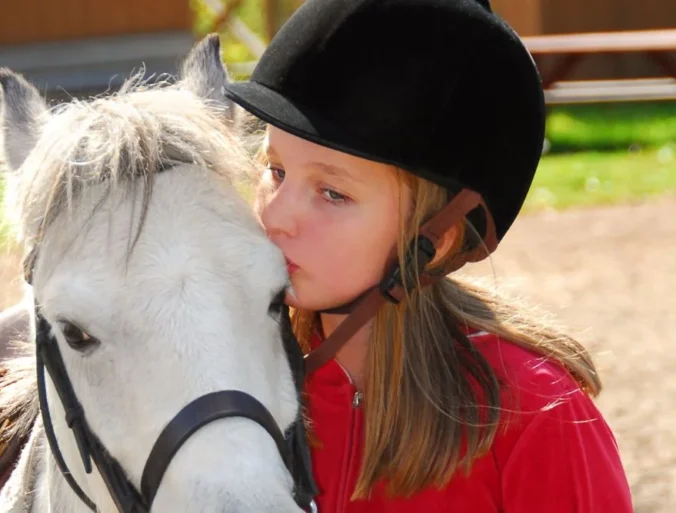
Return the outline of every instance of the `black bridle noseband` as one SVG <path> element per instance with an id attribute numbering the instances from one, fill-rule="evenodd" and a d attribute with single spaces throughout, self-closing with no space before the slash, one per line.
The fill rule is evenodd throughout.
<path id="1" fill-rule="evenodd" d="M 45 369 L 49 373 L 65 411 L 66 423 L 73 433 L 86 473 L 92 473 L 92 459 L 120 513 L 149 513 L 163 476 L 174 456 L 186 440 L 199 429 L 215 420 L 231 417 L 242 417 L 250 419 L 262 426 L 274 440 L 281 456 L 294 481 L 294 501 L 306 512 L 317 512 L 314 500 L 317 490 L 312 474 L 310 455 L 304 422 L 300 413 L 287 433 L 283 434 L 269 411 L 255 398 L 241 391 L 225 390 L 204 395 L 185 406 L 165 427 L 151 450 L 142 475 L 140 492 L 130 483 L 118 461 L 112 456 L 88 425 L 83 408 L 78 400 L 67 372 L 57 341 L 51 332 L 51 325 L 42 315 L 36 299 L 35 307 L 36 329 L 36 358 L 39 402 L 46 436 L 57 465 L 67 482 L 81 500 L 93 511 L 98 511 L 95 504 L 75 481 L 64 460 L 57 442 L 46 396 Z M 295 383 L 298 400 L 302 400 L 302 389 L 305 377 L 305 369 L 302 352 L 291 329 L 287 306 L 283 306 L 281 318 L 281 334 Z M 34 249 L 24 266 L 26 282 L 32 282 L 32 267 L 37 253 Z"/>
<path id="2" fill-rule="evenodd" d="M 110 454 L 88 425 L 83 408 L 78 400 L 65 367 L 56 339 L 51 333 L 51 326 L 42 316 L 36 304 L 36 356 L 39 402 L 47 439 L 56 462 L 65 479 L 81 500 L 93 511 L 98 511 L 95 505 L 73 478 L 65 463 L 56 439 L 46 397 L 45 368 L 50 375 L 65 411 L 66 423 L 73 433 L 86 472 L 91 473 L 93 459 L 120 513 L 149 513 L 163 476 L 173 457 L 185 441 L 200 428 L 215 420 L 231 417 L 243 417 L 253 420 L 265 429 L 274 440 L 281 456 L 295 483 L 294 496 L 296 503 L 307 512 L 316 511 L 313 499 L 317 492 L 311 470 L 311 463 L 304 422 L 300 414 L 285 436 L 267 409 L 255 398 L 241 391 L 229 390 L 214 392 L 200 397 L 187 405 L 172 419 L 159 436 L 150 453 L 143 472 L 140 492 L 130 483 L 120 465 Z M 298 398 L 304 377 L 302 353 L 295 339 L 288 336 L 290 329 L 286 308 L 282 326 L 284 343 L 296 384 Z"/>

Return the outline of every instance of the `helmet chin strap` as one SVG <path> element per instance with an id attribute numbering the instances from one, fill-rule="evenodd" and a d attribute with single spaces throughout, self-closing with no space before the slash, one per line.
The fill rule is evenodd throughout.
<path id="1" fill-rule="evenodd" d="M 343 314 L 343 315 L 351 313 L 365 296 L 366 296 L 371 289 L 368 289 L 362 293 L 352 300 L 348 302 L 338 306 L 316 311 L 317 313 L 324 314 Z"/>
<path id="2" fill-rule="evenodd" d="M 341 347 L 363 326 L 369 321 L 386 302 L 399 303 L 404 297 L 407 291 L 404 287 L 404 281 L 409 292 L 415 285 L 416 269 L 422 286 L 439 281 L 447 274 L 461 267 L 466 263 L 481 260 L 493 252 L 498 244 L 494 223 L 484 202 L 479 194 L 468 189 L 462 189 L 444 208 L 420 228 L 418 236 L 412 240 L 405 259 L 404 270 L 408 275 L 406 281 L 401 279 L 401 268 L 396 259 L 396 248 L 388 261 L 394 262 L 379 284 L 370 288 L 350 302 L 339 306 L 319 311 L 321 313 L 350 314 L 316 349 L 305 355 L 306 375 L 312 373 L 332 359 Z M 484 244 L 472 250 L 460 254 L 443 273 L 433 276 L 423 272 L 434 257 L 439 243 L 444 234 L 477 207 L 482 207 L 486 213 L 486 233 L 484 237 Z"/>

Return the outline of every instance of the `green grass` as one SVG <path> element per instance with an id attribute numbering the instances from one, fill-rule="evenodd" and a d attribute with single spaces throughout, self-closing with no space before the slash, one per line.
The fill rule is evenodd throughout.
<path id="1" fill-rule="evenodd" d="M 634 147 L 658 147 L 676 141 L 676 102 L 662 102 L 646 103 L 634 103 L 587 105 L 561 106 L 551 108 L 547 121 L 547 136 L 550 146 L 549 151 L 553 153 L 594 150 L 599 151 L 611 151 L 624 150 Z"/>
<path id="2" fill-rule="evenodd" d="M 669 144 L 654 150 L 643 150 L 635 152 L 591 152 L 563 155 L 550 155 L 543 157 L 524 208 L 527 211 L 535 211 L 547 208 L 562 209 L 571 207 L 601 205 L 638 201 L 664 194 L 676 194 L 676 144 Z"/>

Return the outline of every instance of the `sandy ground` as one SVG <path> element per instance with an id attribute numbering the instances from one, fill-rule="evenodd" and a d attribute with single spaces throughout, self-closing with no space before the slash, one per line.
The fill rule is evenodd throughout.
<path id="1" fill-rule="evenodd" d="M 672 513 L 676 511 L 676 300 L 673 292 L 676 288 L 676 197 L 639 205 L 540 214 L 521 217 L 491 260 L 465 268 L 464 273 L 487 278 L 500 289 L 517 294 L 552 313 L 590 348 L 602 373 L 605 389 L 597 402 L 616 434 L 632 488 L 637 513 Z M 0 296 L 0 308 L 18 299 L 18 258 L 10 255 L 0 260 L 0 283 L 4 284 Z"/>
<path id="2" fill-rule="evenodd" d="M 605 388 L 597 402 L 616 434 L 631 486 L 637 513 L 672 513 L 676 511 L 676 297 L 676 198 L 648 204 L 547 214 L 521 217 L 490 262 L 483 262 L 467 269 L 467 274 L 492 277 L 499 288 L 519 295 L 552 313 L 590 348 L 599 365 Z"/>

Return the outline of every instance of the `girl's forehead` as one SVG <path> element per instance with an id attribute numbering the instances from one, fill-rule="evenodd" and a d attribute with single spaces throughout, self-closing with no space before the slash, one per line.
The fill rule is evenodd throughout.
<path id="1" fill-rule="evenodd" d="M 264 149 L 269 159 L 274 159 L 280 164 L 292 166 L 297 168 L 320 172 L 325 175 L 336 178 L 347 178 L 360 183 L 387 182 L 396 181 L 396 167 L 356 156 L 313 143 L 275 128 L 270 128 L 265 138 Z"/>
<path id="2" fill-rule="evenodd" d="M 351 155 L 317 144 L 274 127 L 270 127 L 267 132 L 264 144 L 264 147 L 269 155 L 282 158 L 309 156 L 312 158 L 318 156 L 334 161 L 349 160 Z"/>

